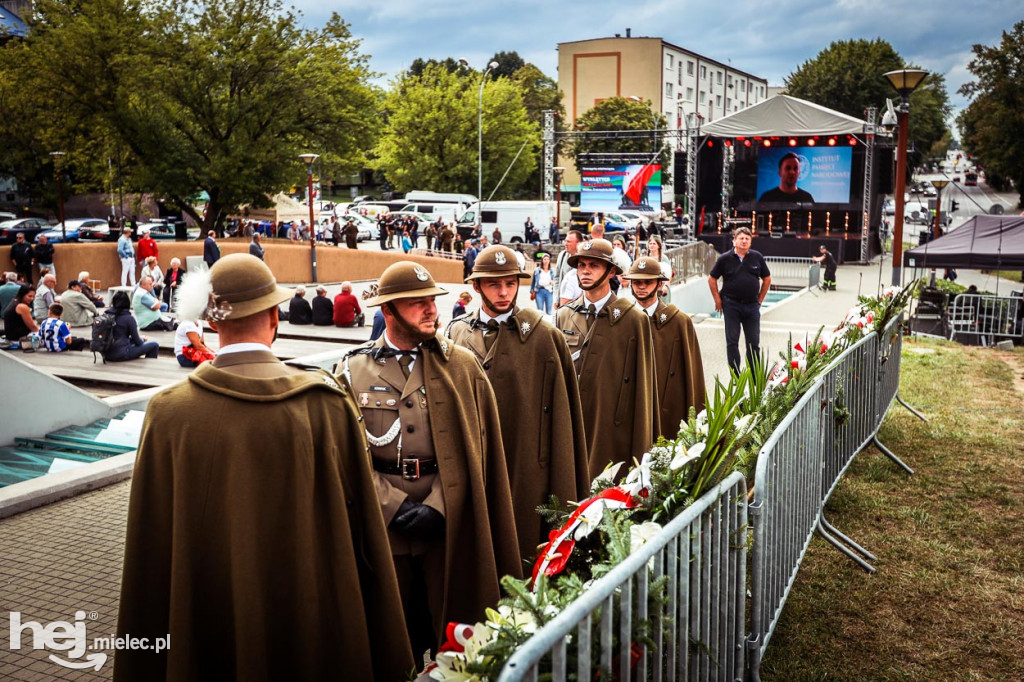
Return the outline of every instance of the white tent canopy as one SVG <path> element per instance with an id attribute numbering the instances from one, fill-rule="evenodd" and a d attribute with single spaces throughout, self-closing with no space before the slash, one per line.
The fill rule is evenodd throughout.
<path id="1" fill-rule="evenodd" d="M 804 100 L 784 95 L 778 95 L 741 111 L 732 114 L 702 127 L 701 133 L 708 136 L 729 138 L 750 137 L 833 135 L 862 133 L 866 125 L 864 121 Z"/>

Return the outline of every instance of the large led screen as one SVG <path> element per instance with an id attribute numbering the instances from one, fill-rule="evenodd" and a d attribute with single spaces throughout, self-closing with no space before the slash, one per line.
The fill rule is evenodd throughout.
<path id="1" fill-rule="evenodd" d="M 756 195 L 758 203 L 779 204 L 804 204 L 825 203 L 846 204 L 850 202 L 852 159 L 852 148 L 848 147 L 803 147 L 764 148 L 759 151 Z"/>
<path id="2" fill-rule="evenodd" d="M 661 189 L 662 173 L 660 165 L 620 165 L 616 166 L 594 166 L 584 167 L 582 171 L 580 209 L 585 212 L 613 212 L 623 210 L 650 212 L 658 211 L 661 207 Z"/>

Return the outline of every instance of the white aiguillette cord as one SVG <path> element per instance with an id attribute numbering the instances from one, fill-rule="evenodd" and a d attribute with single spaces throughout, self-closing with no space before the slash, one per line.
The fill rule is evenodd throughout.
<path id="1" fill-rule="evenodd" d="M 395 420 L 387 432 L 380 436 L 373 435 L 366 426 L 365 418 L 364 421 L 364 431 L 368 441 L 372 446 L 379 447 L 383 447 L 388 445 L 395 441 L 396 437 L 398 438 L 397 449 L 397 460 L 396 464 L 401 465 L 402 438 L 400 434 L 401 427 L 400 418 L 396 416 Z M 347 382 L 351 387 L 351 374 L 347 355 L 343 360 L 343 371 Z"/>

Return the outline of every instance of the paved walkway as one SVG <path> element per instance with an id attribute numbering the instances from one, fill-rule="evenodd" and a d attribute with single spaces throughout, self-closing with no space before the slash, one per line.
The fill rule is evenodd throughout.
<path id="1" fill-rule="evenodd" d="M 115 629 L 128 496 L 131 482 L 124 482 L 0 521 L 0 612 L 20 612 L 22 622 L 35 621 L 45 625 L 54 621 L 74 621 L 76 611 L 86 611 L 85 623 L 90 645 L 94 637 L 109 636 Z M 762 322 L 762 347 L 772 359 L 784 350 L 791 336 L 801 338 L 807 333 L 812 335 L 821 326 L 832 329 L 856 302 L 858 294 L 873 295 L 879 287 L 879 261 L 872 266 L 840 266 L 837 292 L 807 291 L 765 313 Z M 109 657 L 98 670 L 75 670 L 61 667 L 47 658 L 50 651 L 31 649 L 31 631 L 23 632 L 21 650 L 11 651 L 9 637 L 9 622 L 0 623 L 0 679 L 21 681 L 59 679 L 109 679 L 113 666 Z M 727 376 L 722 322 L 707 318 L 696 325 L 709 387 L 717 376 Z M 310 334 L 327 329 L 320 341 L 369 337 L 369 329 L 341 330 L 284 325 L 281 333 Z M 443 322 L 449 320 L 456 293 L 469 288 L 464 284 L 445 285 L 453 294 L 438 300 Z M 961 272 L 960 284 L 976 283 L 980 288 L 994 288 L 991 278 L 979 273 Z M 887 284 L 891 275 L 887 264 L 883 264 L 882 287 Z M 530 305 L 527 292 L 520 297 L 519 305 Z M 85 652 L 113 656 L 113 650 Z"/>

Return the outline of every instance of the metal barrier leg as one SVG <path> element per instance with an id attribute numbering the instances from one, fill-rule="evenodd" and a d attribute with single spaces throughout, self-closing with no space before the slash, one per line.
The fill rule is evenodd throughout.
<path id="1" fill-rule="evenodd" d="M 879 441 L 876 433 L 876 435 L 872 437 L 872 441 L 877 448 L 892 461 L 902 468 L 909 474 L 914 475 L 914 470 L 907 465 L 896 455 Z"/>
<path id="2" fill-rule="evenodd" d="M 827 532 L 823 526 L 827 526 L 834 532 L 852 545 L 860 552 L 873 559 L 876 558 L 841 533 L 837 531 L 826 522 L 820 520 L 816 529 L 819 535 L 828 541 L 840 551 L 869 573 L 873 573 L 877 571 L 873 566 L 856 554 Z"/>
<path id="3" fill-rule="evenodd" d="M 761 661 L 760 648 L 760 637 L 751 634 L 747 639 L 746 644 L 748 653 L 747 660 L 747 682 L 761 682 L 759 669 Z"/>
<path id="4" fill-rule="evenodd" d="M 907 403 L 902 399 L 898 392 L 897 392 L 895 396 L 896 400 L 909 411 L 923 421 L 927 423 L 929 422 L 929 419 L 923 415 L 918 411 Z"/>

